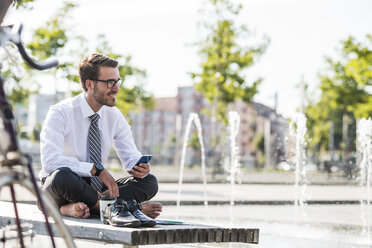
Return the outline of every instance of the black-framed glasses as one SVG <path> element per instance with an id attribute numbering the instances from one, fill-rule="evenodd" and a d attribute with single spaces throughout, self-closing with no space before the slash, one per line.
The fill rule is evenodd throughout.
<path id="1" fill-rule="evenodd" d="M 122 79 L 120 78 L 116 80 L 114 79 L 105 80 L 95 79 L 90 79 L 93 81 L 103 82 L 107 84 L 107 88 L 111 89 L 112 88 L 117 84 L 119 88 L 120 87 L 122 83 Z"/>

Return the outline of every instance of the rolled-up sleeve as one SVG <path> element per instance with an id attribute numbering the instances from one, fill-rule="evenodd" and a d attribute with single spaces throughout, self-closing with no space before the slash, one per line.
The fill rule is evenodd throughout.
<path id="1" fill-rule="evenodd" d="M 63 167 L 67 167 L 79 175 L 87 177 L 91 175 L 92 163 L 86 162 L 80 162 L 77 158 L 64 155 L 65 137 L 71 127 L 71 123 L 67 116 L 60 110 L 53 107 L 51 107 L 48 113 L 41 132 L 40 137 L 40 146 L 42 169 L 47 175 L 51 173 L 58 168 Z"/>

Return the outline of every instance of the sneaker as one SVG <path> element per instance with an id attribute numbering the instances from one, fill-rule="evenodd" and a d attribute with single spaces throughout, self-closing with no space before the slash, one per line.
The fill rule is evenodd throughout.
<path id="1" fill-rule="evenodd" d="M 109 224 L 113 226 L 124 227 L 139 227 L 141 224 L 140 220 L 136 219 L 130 212 L 128 209 L 127 203 L 125 201 L 121 199 L 117 199 L 113 204 L 107 206 L 104 212 L 104 222 L 105 224 Z"/>
<path id="2" fill-rule="evenodd" d="M 142 211 L 141 205 L 136 202 L 137 201 L 133 199 L 128 201 L 127 202 L 128 210 L 130 211 L 132 215 L 140 221 L 141 225 L 141 226 L 148 227 L 152 227 L 156 225 L 156 221 L 153 219 L 144 214 Z"/>

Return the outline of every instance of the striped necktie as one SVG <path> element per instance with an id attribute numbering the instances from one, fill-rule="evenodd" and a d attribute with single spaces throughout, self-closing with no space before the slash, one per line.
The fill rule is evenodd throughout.
<path id="1" fill-rule="evenodd" d="M 90 162 L 95 163 L 101 163 L 101 142 L 99 130 L 98 125 L 98 120 L 100 116 L 96 113 L 90 116 L 89 116 L 91 120 L 91 124 L 90 124 L 88 136 L 89 146 L 89 150 Z M 94 175 L 91 179 L 91 186 L 97 191 L 102 193 L 102 189 L 103 183 L 101 179 L 95 176 Z"/>

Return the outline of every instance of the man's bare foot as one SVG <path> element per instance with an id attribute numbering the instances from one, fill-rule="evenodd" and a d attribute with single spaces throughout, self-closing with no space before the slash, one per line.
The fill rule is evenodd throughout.
<path id="1" fill-rule="evenodd" d="M 60 211 L 62 215 L 71 217 L 80 218 L 87 218 L 90 216 L 90 212 L 88 207 L 85 203 L 81 202 L 76 202 L 78 203 L 71 203 L 60 207 Z"/>
<path id="2" fill-rule="evenodd" d="M 156 202 L 143 202 L 142 204 L 141 202 L 142 212 L 151 218 L 155 219 L 156 218 L 159 216 L 162 211 L 162 205 L 160 203 Z"/>

